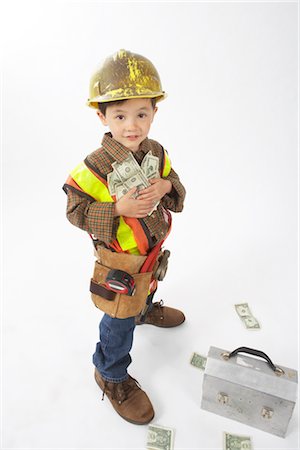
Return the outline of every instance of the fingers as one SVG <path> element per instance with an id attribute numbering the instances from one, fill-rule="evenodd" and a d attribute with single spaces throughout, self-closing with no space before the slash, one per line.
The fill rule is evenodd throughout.
<path id="1" fill-rule="evenodd" d="M 138 187 L 134 187 L 130 189 L 124 196 L 124 197 L 129 198 L 136 192 L 137 188 Z"/>
<path id="2" fill-rule="evenodd" d="M 149 182 L 152 184 L 154 184 L 161 181 L 161 178 L 151 178 L 153 179 L 149 179 Z"/>
<path id="3" fill-rule="evenodd" d="M 154 205 L 152 200 L 138 200 L 138 199 L 136 200 L 137 212 L 138 214 L 142 214 L 144 218 L 151 210 L 152 210 Z"/>
<path id="4" fill-rule="evenodd" d="M 147 200 L 151 200 L 152 195 L 150 194 L 139 194 L 137 198 L 137 200 L 142 201 Z"/>
<path id="5" fill-rule="evenodd" d="M 152 187 L 151 187 L 144 189 L 140 191 L 138 197 L 137 195 L 137 199 L 142 200 L 153 200 L 153 199 L 158 197 L 158 193 L 155 191 L 157 190 Z"/>
<path id="6" fill-rule="evenodd" d="M 150 193 L 154 190 L 153 189 L 151 185 L 150 187 L 143 189 L 139 191 L 139 196 L 142 196 Z"/>
<path id="7" fill-rule="evenodd" d="M 125 212 L 128 217 L 136 217 L 140 218 L 142 217 L 146 217 L 153 207 L 153 202 L 148 200 L 144 200 L 132 199 L 132 198 L 126 200 L 126 208 Z"/>
<path id="8" fill-rule="evenodd" d="M 138 210 L 139 213 L 146 213 L 144 212 L 148 213 L 153 207 L 153 202 L 151 201 L 146 201 L 148 202 L 143 202 L 143 204 L 138 206 L 137 210 Z"/>
<path id="9" fill-rule="evenodd" d="M 143 194 L 138 196 L 137 199 L 137 200 L 142 201 L 148 201 L 152 203 L 156 203 L 161 200 L 157 193 L 156 195 L 155 193 L 153 194 Z"/>
<path id="10" fill-rule="evenodd" d="M 139 191 L 139 193 L 138 198 L 141 199 L 151 199 L 151 200 L 159 198 L 160 199 L 161 198 L 160 191 L 161 191 L 160 184 L 161 180 L 160 178 L 158 179 L 150 179 L 149 181 L 151 182 L 151 186 L 148 187 Z"/>
<path id="11" fill-rule="evenodd" d="M 152 209 L 152 207 L 150 208 L 145 209 L 141 210 L 137 211 L 139 212 L 133 213 L 133 212 L 127 217 L 143 218 L 147 216 L 148 214 Z"/>

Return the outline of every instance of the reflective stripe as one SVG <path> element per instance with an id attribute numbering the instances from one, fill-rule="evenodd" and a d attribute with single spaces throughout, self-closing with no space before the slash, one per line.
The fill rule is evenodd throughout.
<path id="1" fill-rule="evenodd" d="M 167 177 L 169 174 L 171 170 L 171 163 L 170 159 L 166 150 L 164 148 L 164 166 L 162 174 L 163 177 Z"/>
<path id="2" fill-rule="evenodd" d="M 71 172 L 71 176 L 83 191 L 90 195 L 98 201 L 105 202 L 113 202 L 113 200 L 109 193 L 107 188 L 89 169 L 83 161 Z"/>
<path id="3" fill-rule="evenodd" d="M 71 172 L 71 177 L 84 192 L 100 202 L 114 202 L 114 199 L 112 198 L 106 185 L 99 179 L 94 174 L 86 165 L 83 161 Z M 117 232 L 117 240 L 122 250 L 131 254 L 135 254 L 140 255 L 141 253 L 145 253 L 145 249 L 139 250 L 138 245 L 135 238 L 133 229 L 127 224 L 122 216 L 120 216 L 119 225 Z"/>
<path id="4" fill-rule="evenodd" d="M 133 231 L 132 231 L 131 227 L 126 224 L 122 216 L 120 216 L 119 226 L 117 232 L 117 239 L 123 251 L 129 251 L 129 253 L 139 255 L 140 253 L 138 249 L 137 244 L 134 237 Z"/>
<path id="5" fill-rule="evenodd" d="M 146 231 L 144 231 L 143 227 L 139 219 L 130 217 L 124 217 L 124 220 L 129 227 L 133 230 L 136 243 L 137 246 L 139 250 L 140 254 L 145 255 L 148 253 L 149 247 L 149 241 L 147 236 Z"/>

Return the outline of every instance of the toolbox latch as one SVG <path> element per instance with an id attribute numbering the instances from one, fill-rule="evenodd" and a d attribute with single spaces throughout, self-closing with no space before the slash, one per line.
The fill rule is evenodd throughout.
<path id="1" fill-rule="evenodd" d="M 222 404 L 228 404 L 229 400 L 229 396 L 226 393 L 220 392 L 217 395 L 217 401 Z"/>
<path id="2" fill-rule="evenodd" d="M 272 409 L 268 407 L 263 407 L 261 411 L 261 416 L 266 419 L 271 419 L 274 413 L 273 409 Z"/>

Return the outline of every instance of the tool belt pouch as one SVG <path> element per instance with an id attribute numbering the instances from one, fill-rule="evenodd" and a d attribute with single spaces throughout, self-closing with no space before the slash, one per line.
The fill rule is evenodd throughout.
<path id="1" fill-rule="evenodd" d="M 145 305 L 152 276 L 152 272 L 138 273 L 147 257 L 144 256 L 113 252 L 105 248 L 97 248 L 97 255 L 98 259 L 95 263 L 93 277 L 91 281 L 91 296 L 95 306 L 113 318 L 118 318 L 122 319 L 135 316 L 141 312 Z M 112 269 L 118 269 L 126 272 L 133 276 L 135 282 L 136 290 L 133 296 L 116 293 L 108 290 L 103 286 L 108 273 Z"/>
<path id="2" fill-rule="evenodd" d="M 296 370 L 282 366 L 275 366 L 267 355 L 259 350 L 252 349 L 245 347 L 240 347 L 231 352 L 215 347 L 210 347 L 204 373 L 202 391 L 202 409 L 215 413 L 278 436 L 284 437 L 295 406 L 298 388 L 298 375 Z M 239 354 L 247 352 L 250 356 Z M 263 358 L 258 360 L 256 356 Z"/>

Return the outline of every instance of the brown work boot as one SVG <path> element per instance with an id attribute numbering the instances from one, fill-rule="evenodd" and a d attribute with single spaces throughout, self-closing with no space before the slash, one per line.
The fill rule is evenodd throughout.
<path id="1" fill-rule="evenodd" d="M 103 392 L 102 399 L 103 401 L 105 393 L 107 395 L 117 413 L 125 420 L 132 423 L 141 425 L 149 423 L 153 419 L 154 415 L 153 407 L 146 393 L 140 388 L 138 383 L 134 378 L 130 377 L 125 381 L 118 383 L 114 383 L 104 380 L 96 368 L 95 370 L 95 379 L 100 388 Z"/>
<path id="2" fill-rule="evenodd" d="M 181 324 L 185 321 L 185 316 L 181 311 L 174 308 L 163 306 L 163 302 L 161 299 L 160 302 L 155 302 L 151 310 L 147 314 L 144 322 L 140 322 L 140 315 L 135 317 L 135 324 L 138 325 L 144 324 L 149 324 L 154 325 L 160 327 L 167 327 L 165 328 L 175 327 Z"/>

